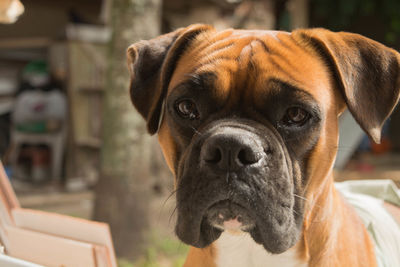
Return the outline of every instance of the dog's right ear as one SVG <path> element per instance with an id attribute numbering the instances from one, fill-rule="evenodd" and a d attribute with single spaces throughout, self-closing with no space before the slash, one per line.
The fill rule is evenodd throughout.
<path id="1" fill-rule="evenodd" d="M 212 27 L 207 25 L 195 24 L 158 37 L 147 41 L 140 41 L 130 46 L 127 51 L 128 65 L 131 77 L 130 88 L 130 95 L 133 104 L 147 122 L 148 133 L 153 134 L 157 132 L 161 118 L 163 101 L 165 97 L 169 82 L 171 78 L 177 62 L 182 54 L 196 36 L 205 31 L 212 29 Z"/>

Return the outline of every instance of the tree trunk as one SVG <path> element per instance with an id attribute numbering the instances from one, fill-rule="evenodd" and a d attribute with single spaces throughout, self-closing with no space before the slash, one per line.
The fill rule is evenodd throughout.
<path id="1" fill-rule="evenodd" d="M 111 18 L 110 25 L 113 31 L 112 39 L 109 45 L 109 53 L 105 99 L 103 111 L 103 143 L 101 153 L 101 166 L 99 183 L 96 188 L 96 196 L 94 212 L 94 219 L 109 223 L 113 237 L 115 247 L 118 257 L 126 258 L 132 260 L 142 253 L 146 246 L 149 221 L 149 202 L 153 185 L 151 159 L 156 150 L 152 148 L 154 144 L 154 139 L 148 136 L 145 129 L 145 123 L 138 113 L 132 107 L 129 95 L 129 76 L 126 64 L 126 50 L 129 45 L 141 39 L 149 39 L 158 35 L 160 30 L 160 20 L 161 0 L 113 0 L 111 10 Z"/>
<path id="2" fill-rule="evenodd" d="M 288 10 L 291 17 L 290 22 L 291 20 L 291 26 L 290 30 L 293 30 L 301 28 L 307 28 L 309 25 L 309 0 L 290 0 L 288 4 Z"/>

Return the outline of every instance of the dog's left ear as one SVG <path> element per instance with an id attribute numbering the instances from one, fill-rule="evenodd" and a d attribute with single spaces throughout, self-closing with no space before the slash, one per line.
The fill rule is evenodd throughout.
<path id="1" fill-rule="evenodd" d="M 199 24 L 195 24 L 184 28 L 180 28 L 175 31 L 150 40 L 144 40 L 131 45 L 127 50 L 128 67 L 131 75 L 130 92 L 132 103 L 147 122 L 147 129 L 150 134 L 156 133 L 158 129 L 162 112 L 162 104 L 166 94 L 167 87 L 172 75 L 178 60 L 193 39 L 199 34 L 212 28 L 211 26 Z"/>
<path id="2" fill-rule="evenodd" d="M 297 30 L 292 33 L 293 38 L 305 48 L 314 50 L 317 54 L 323 58 L 328 65 L 337 84 L 341 90 L 347 105 L 350 111 L 356 120 L 364 130 L 376 143 L 380 143 L 382 126 L 393 110 L 399 100 L 400 94 L 400 54 L 394 50 L 372 40 L 357 34 L 341 32 L 337 33 L 322 29 L 313 29 L 309 30 Z"/>

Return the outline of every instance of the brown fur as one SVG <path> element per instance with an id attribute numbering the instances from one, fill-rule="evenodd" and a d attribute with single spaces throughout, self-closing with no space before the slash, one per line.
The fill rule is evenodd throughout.
<path id="1" fill-rule="evenodd" d="M 373 244 L 365 228 L 354 210 L 334 189 L 332 170 L 338 146 L 338 117 L 344 110 L 347 105 L 365 131 L 377 142 L 380 138 L 380 128 L 393 109 L 400 96 L 399 54 L 373 41 L 357 35 L 344 33 L 334 33 L 324 30 L 300 30 L 291 34 L 255 31 L 228 30 L 216 33 L 214 29 L 204 27 L 188 40 L 190 49 L 182 49 L 179 58 L 179 64 L 169 62 L 164 59 L 163 68 L 171 64 L 176 64 L 165 93 L 167 94 L 185 79 L 185 75 L 195 69 L 199 72 L 211 72 L 216 74 L 217 80 L 213 82 L 213 88 L 221 103 L 226 106 L 242 101 L 251 101 L 256 105 L 263 105 L 262 100 L 259 96 L 267 93 L 263 81 L 274 78 L 305 90 L 324 105 L 325 117 L 319 138 L 310 155 L 307 164 L 308 183 L 303 188 L 307 198 L 302 237 L 296 246 L 299 258 L 307 262 L 310 267 L 349 266 L 376 266 Z M 176 177 L 174 166 L 176 159 L 177 144 L 166 122 L 168 116 L 163 121 L 158 132 L 160 144 L 169 167 Z M 209 267 L 215 266 L 214 259 L 218 253 L 212 245 L 204 249 L 191 248 L 185 266 L 190 267 L 204 266 Z M 156 99 L 149 112 L 151 116 L 160 99 Z M 363 65 L 365 61 L 372 62 L 374 71 Z M 169 71 L 162 68 L 160 82 L 165 82 L 163 74 Z M 139 99 L 138 104 L 133 99 L 134 105 L 143 105 L 143 100 Z M 379 95 L 377 104 L 370 101 Z M 236 88 L 236 94 L 232 96 L 231 88 Z M 158 88 L 157 95 L 163 94 L 162 89 Z M 248 59 L 252 55 L 256 54 L 251 63 Z M 365 86 L 374 92 L 363 91 Z M 185 30 L 179 29 L 176 34 L 181 34 Z M 371 87 L 381 85 L 380 90 Z M 191 26 L 191 31 L 195 30 L 197 26 Z M 130 58 L 130 62 L 134 63 L 135 59 Z M 146 112 L 143 117 L 150 117 Z M 246 91 L 238 90 L 247 87 Z M 173 57 L 169 52 L 167 57 Z M 239 56 L 241 60 L 235 60 Z M 280 57 L 274 55 L 285 55 Z"/>
<path id="2" fill-rule="evenodd" d="M 212 245 L 208 247 L 203 249 L 192 247 L 191 246 L 187 257 L 187 258 L 185 262 L 184 267 L 216 267 L 215 262 L 216 252 Z"/>
<path id="3" fill-rule="evenodd" d="M 374 266 L 374 252 L 372 244 L 364 227 L 352 208 L 347 205 L 338 195 L 333 187 L 332 166 L 336 153 L 338 128 L 337 117 L 344 107 L 342 97 L 334 90 L 319 90 L 319 84 L 330 84 L 334 87 L 334 83 L 321 63 L 313 61 L 300 47 L 290 41 L 290 36 L 287 36 L 285 46 L 280 46 L 277 41 L 273 48 L 281 53 L 294 54 L 286 61 L 282 61 L 278 58 L 274 60 L 274 65 L 270 66 L 266 65 L 265 73 L 278 77 L 282 80 L 300 85 L 304 88 L 308 88 L 310 93 L 318 99 L 331 102 L 331 106 L 326 124 L 319 142 L 311 156 L 310 163 L 310 183 L 308 187 L 309 194 L 307 198 L 309 203 L 304 230 L 303 246 L 299 247 L 299 254 L 308 261 L 310 267 L 341 266 Z M 202 65 L 204 70 L 218 72 L 218 80 L 216 88 L 220 94 L 222 99 L 226 98 L 232 85 L 234 78 L 229 70 L 235 71 L 240 68 L 234 60 L 230 60 L 241 53 L 244 45 L 248 44 L 248 39 L 241 42 L 233 38 L 237 42 L 235 49 L 223 50 L 217 53 L 208 53 L 208 58 L 217 57 L 225 59 L 224 67 L 214 71 L 211 65 Z M 179 83 L 187 70 L 193 68 L 207 52 L 200 53 L 196 49 L 187 52 L 182 58 L 176 69 L 169 88 L 172 88 Z M 212 249 L 203 249 L 191 248 L 185 266 L 213 266 L 210 257 Z M 174 144 L 168 133 L 168 129 L 164 124 L 159 133 L 161 145 L 168 162 L 172 162 Z M 302 74 L 303 70 L 294 68 L 297 64 L 290 62 L 290 60 L 301 60 L 305 63 L 301 66 L 322 70 L 311 77 L 306 77 Z M 363 253 L 354 254 L 346 252 L 363 246 Z M 207 39 L 206 34 L 198 36 L 199 40 Z M 261 54 L 260 62 L 269 60 Z M 252 87 L 259 90 L 263 87 L 259 84 Z M 235 78 L 240 81 L 243 77 L 239 75 Z M 262 78 L 252 82 L 256 84 L 260 82 Z M 360 238 L 348 238 L 355 235 Z M 212 49 L 219 49 L 218 45 Z M 281 73 L 280 68 L 286 71 Z M 255 51 L 263 48 L 257 47 Z M 249 71 L 245 67 L 243 71 Z M 252 92 L 255 96 L 258 92 Z M 338 218 L 332 221 L 333 217 Z"/>

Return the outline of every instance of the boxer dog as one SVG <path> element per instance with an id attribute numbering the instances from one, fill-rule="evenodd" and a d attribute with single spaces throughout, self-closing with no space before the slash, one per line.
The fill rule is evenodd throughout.
<path id="1" fill-rule="evenodd" d="M 391 113 L 399 99 L 400 79 L 400 56 L 396 51 L 360 35 L 342 32 L 336 33 L 322 29 L 298 30 L 292 32 L 240 30 L 229 29 L 219 32 L 207 25 L 192 25 L 148 41 L 141 41 L 129 47 L 127 53 L 131 78 L 130 93 L 133 104 L 147 122 L 149 134 L 157 134 L 167 163 L 175 178 L 177 207 L 176 235 L 185 243 L 191 246 L 185 265 L 191 267 L 250 266 L 344 266 L 376 266 L 373 243 L 357 214 L 335 189 L 332 171 L 338 147 L 338 116 L 347 108 L 372 140 L 379 143 L 382 125 Z"/>

